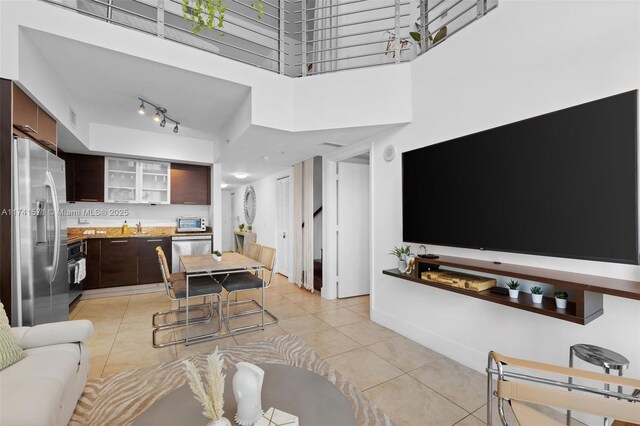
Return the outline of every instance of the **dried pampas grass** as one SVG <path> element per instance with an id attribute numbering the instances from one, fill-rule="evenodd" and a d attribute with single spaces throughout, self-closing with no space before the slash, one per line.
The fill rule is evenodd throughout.
<path id="1" fill-rule="evenodd" d="M 223 362 L 217 349 L 207 357 L 207 373 L 204 382 L 193 362 L 186 360 L 184 362 L 186 375 L 188 379 L 189 385 L 196 398 L 201 404 L 204 409 L 203 415 L 212 420 L 219 420 L 224 415 L 223 404 L 223 399 L 225 376 L 222 372 Z"/>

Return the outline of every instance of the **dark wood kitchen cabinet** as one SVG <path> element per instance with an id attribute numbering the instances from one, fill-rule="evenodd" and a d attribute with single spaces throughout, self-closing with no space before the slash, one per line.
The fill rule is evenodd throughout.
<path id="1" fill-rule="evenodd" d="M 209 166 L 192 165 L 188 164 L 171 163 L 171 204 L 209 205 L 211 194 L 211 170 Z"/>
<path id="2" fill-rule="evenodd" d="M 38 139 L 38 106 L 27 94 L 14 84 L 13 87 L 13 126 L 27 135 Z"/>
<path id="3" fill-rule="evenodd" d="M 104 174 L 105 160 L 103 156 L 66 153 L 65 157 L 66 169 L 67 202 L 104 202 Z"/>
<path id="4" fill-rule="evenodd" d="M 56 149 L 57 145 L 57 122 L 50 115 L 40 108 L 38 108 L 38 134 L 37 139 L 43 144 L 50 147 L 52 149 Z"/>
<path id="5" fill-rule="evenodd" d="M 96 289 L 100 287 L 101 252 L 101 241 L 98 239 L 89 239 L 85 241 L 86 246 L 86 277 L 83 284 L 83 289 Z"/>
<path id="6" fill-rule="evenodd" d="M 137 284 L 138 280 L 138 238 L 110 238 L 101 240 L 100 284 L 100 288 Z"/>
<path id="7" fill-rule="evenodd" d="M 167 263 L 171 266 L 171 237 L 151 237 L 147 238 L 140 238 L 138 244 L 138 284 L 158 283 L 163 281 L 157 254 L 156 247 L 160 246 L 164 252 L 167 259 Z"/>

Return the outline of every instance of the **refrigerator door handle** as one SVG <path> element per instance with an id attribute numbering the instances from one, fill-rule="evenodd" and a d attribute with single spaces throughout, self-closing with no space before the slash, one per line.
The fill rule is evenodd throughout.
<path id="1" fill-rule="evenodd" d="M 45 185 L 50 191 L 52 199 L 54 226 L 54 250 L 52 264 L 48 269 L 51 271 L 49 281 L 51 285 L 54 282 L 57 272 L 59 260 L 61 239 L 60 238 L 60 228 L 59 205 L 56 187 L 55 184 L 54 179 L 50 171 L 46 171 L 46 180 Z"/>

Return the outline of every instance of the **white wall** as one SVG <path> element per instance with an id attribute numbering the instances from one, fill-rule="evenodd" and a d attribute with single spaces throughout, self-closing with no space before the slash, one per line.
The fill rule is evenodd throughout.
<path id="1" fill-rule="evenodd" d="M 112 203 L 84 203 L 67 203 L 64 207 L 70 214 L 67 218 L 67 226 L 88 228 L 99 227 L 117 227 L 122 225 L 126 220 L 131 227 L 140 222 L 143 227 L 156 226 L 176 226 L 176 219 L 180 216 L 192 216 L 209 218 L 209 206 L 183 205 L 156 205 Z M 89 223 L 79 223 L 79 219 L 86 221 Z M 109 214 L 111 210 L 119 212 Z M 126 210 L 126 215 L 119 211 Z"/>
<path id="2" fill-rule="evenodd" d="M 230 251 L 234 248 L 232 224 L 233 224 L 231 214 L 231 191 L 222 191 L 221 198 L 222 230 L 221 228 L 222 242 L 222 251 Z"/>
<path id="3" fill-rule="evenodd" d="M 256 196 L 256 213 L 253 225 L 253 230 L 257 235 L 257 243 L 263 245 L 273 247 L 277 247 L 277 180 L 284 177 L 293 175 L 292 168 L 289 167 L 279 172 L 229 191 L 230 192 L 235 192 L 235 208 L 236 216 L 239 216 L 239 223 L 243 223 L 247 225 L 244 215 L 244 192 L 248 185 L 253 186 Z"/>
<path id="4" fill-rule="evenodd" d="M 387 254 L 390 248 L 402 242 L 401 194 L 401 152 L 637 88 L 640 83 L 640 6 L 638 2 L 610 1 L 502 1 L 497 9 L 412 63 L 412 74 L 414 123 L 374 142 L 371 157 L 373 171 L 372 300 L 371 319 L 482 372 L 489 350 L 496 350 L 510 355 L 567 365 L 569 345 L 577 343 L 592 343 L 619 351 L 631 360 L 630 370 L 624 374 L 640 378 L 640 302 L 611 296 L 604 296 L 604 315 L 588 325 L 582 326 L 382 275 L 381 270 L 395 267 L 397 260 Z M 430 251 L 437 253 L 639 280 L 640 267 L 634 266 L 430 246 Z M 389 164 L 381 157 L 386 144 L 394 144 L 399 154 Z M 615 33 L 615 44 L 609 39 Z"/>

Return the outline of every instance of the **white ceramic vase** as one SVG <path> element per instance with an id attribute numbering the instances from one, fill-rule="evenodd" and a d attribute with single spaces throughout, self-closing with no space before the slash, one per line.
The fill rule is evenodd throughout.
<path id="1" fill-rule="evenodd" d="M 556 297 L 555 299 L 557 308 L 562 309 L 566 309 L 567 305 L 567 299 L 561 299 Z"/>
<path id="2" fill-rule="evenodd" d="M 221 419 L 215 420 L 210 420 L 209 424 L 208 422 L 207 425 L 208 426 L 232 426 L 230 420 L 224 417 L 219 418 Z"/>
<path id="3" fill-rule="evenodd" d="M 543 295 L 541 294 L 531 294 L 533 303 L 537 304 L 541 304 L 542 302 Z"/>
<path id="4" fill-rule="evenodd" d="M 241 426 L 247 426 L 252 425 L 258 421 L 263 413 L 261 402 L 261 392 L 264 376 L 264 371 L 255 365 L 247 362 L 238 362 L 236 365 L 237 371 L 232 380 L 234 396 L 237 404 L 237 412 L 234 418 L 237 424 Z"/>
<path id="5" fill-rule="evenodd" d="M 509 289 L 509 297 L 514 299 L 518 299 L 519 291 L 518 289 Z"/>

